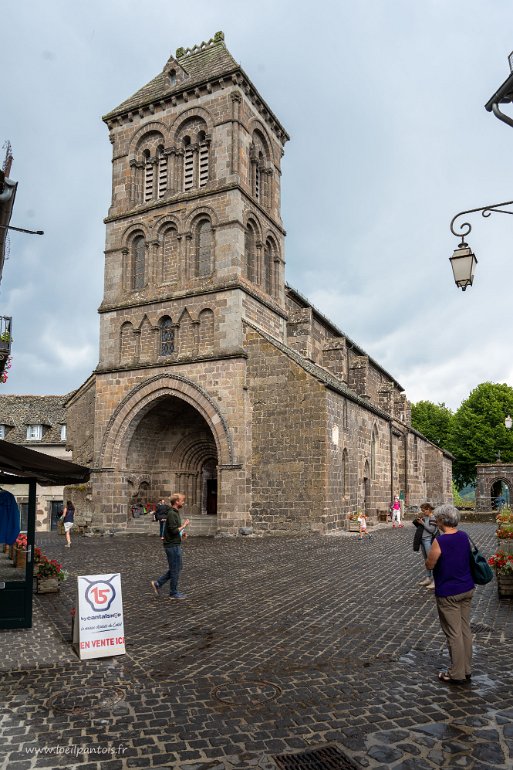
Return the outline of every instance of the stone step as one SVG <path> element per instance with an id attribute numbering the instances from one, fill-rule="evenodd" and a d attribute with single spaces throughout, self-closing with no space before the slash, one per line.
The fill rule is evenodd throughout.
<path id="1" fill-rule="evenodd" d="M 190 523 L 187 529 L 188 535 L 192 537 L 198 536 L 207 537 L 212 537 L 216 535 L 217 529 L 217 516 L 189 516 Z M 151 514 L 147 514 L 137 518 L 133 518 L 129 520 L 126 531 L 130 533 L 158 535 L 159 531 L 159 524 L 154 521 Z"/>

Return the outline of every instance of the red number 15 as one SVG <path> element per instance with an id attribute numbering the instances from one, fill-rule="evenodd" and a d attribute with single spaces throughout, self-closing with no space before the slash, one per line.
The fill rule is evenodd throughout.
<path id="1" fill-rule="evenodd" d="M 91 589 L 91 594 L 93 594 L 94 600 L 96 604 L 102 604 L 106 602 L 108 597 L 109 589 L 105 588 L 101 589 L 96 586 Z"/>

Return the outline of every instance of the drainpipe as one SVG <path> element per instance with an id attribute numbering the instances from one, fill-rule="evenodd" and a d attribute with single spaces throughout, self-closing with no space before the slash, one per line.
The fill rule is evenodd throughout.
<path id="1" fill-rule="evenodd" d="M 404 437 L 404 464 L 405 462 L 404 471 L 404 476 L 405 490 L 404 488 L 405 498 L 404 502 L 405 506 L 409 503 L 409 481 L 408 466 L 409 452 L 408 445 L 409 433 L 407 432 Z"/>
<path id="2" fill-rule="evenodd" d="M 390 502 L 392 502 L 394 497 L 394 483 L 393 462 L 394 458 L 393 447 L 393 438 L 392 423 L 391 419 L 389 423 L 390 441 Z"/>

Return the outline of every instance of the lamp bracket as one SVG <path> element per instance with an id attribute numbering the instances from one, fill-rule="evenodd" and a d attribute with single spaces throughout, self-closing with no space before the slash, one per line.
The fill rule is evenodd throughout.
<path id="1" fill-rule="evenodd" d="M 469 222 L 458 223 L 457 227 L 459 231 L 458 233 L 454 228 L 454 222 L 460 217 L 467 214 L 481 212 L 483 217 L 488 217 L 493 213 L 500 213 L 513 215 L 513 211 L 505 210 L 499 207 L 508 206 L 513 206 L 513 201 L 508 201 L 468 210 L 460 212 L 453 217 L 450 224 L 450 231 L 457 237 L 461 237 L 463 243 L 464 239 L 471 231 L 472 227 Z"/>

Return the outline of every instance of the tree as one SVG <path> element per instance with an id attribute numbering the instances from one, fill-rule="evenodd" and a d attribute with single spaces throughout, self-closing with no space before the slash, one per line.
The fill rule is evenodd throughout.
<path id="1" fill-rule="evenodd" d="M 426 400 L 411 405 L 411 410 L 412 426 L 421 433 L 433 443 L 443 448 L 447 448 L 450 424 L 453 416 L 452 411 L 443 403 L 435 404 Z"/>
<path id="2" fill-rule="evenodd" d="M 452 418 L 447 447 L 456 457 L 453 467 L 453 475 L 460 488 L 468 483 L 474 483 L 476 478 L 476 463 L 494 463 L 500 450 L 500 460 L 513 463 L 513 433 L 505 428 L 504 419 L 508 414 L 513 415 L 513 389 L 509 385 L 488 382 L 478 385 L 461 405 Z"/>

